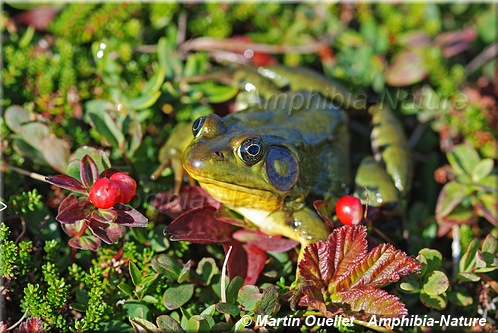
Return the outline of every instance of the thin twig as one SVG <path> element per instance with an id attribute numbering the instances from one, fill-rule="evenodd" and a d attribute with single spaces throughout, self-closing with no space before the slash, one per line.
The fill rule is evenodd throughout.
<path id="1" fill-rule="evenodd" d="M 46 182 L 46 177 L 40 174 L 33 172 L 28 171 L 12 166 L 8 164 L 4 164 L 3 167 L 19 173 L 30 177 L 37 180 L 41 181 Z"/>
<path id="2" fill-rule="evenodd" d="M 498 42 L 496 43 L 491 45 L 484 50 L 478 55 L 469 63 L 466 65 L 465 70 L 466 74 L 469 75 L 473 73 L 484 64 L 491 59 L 496 58 L 498 55 Z"/>
<path id="3" fill-rule="evenodd" d="M 228 262 L 229 257 L 231 253 L 232 247 L 231 245 L 228 250 L 222 267 L 221 278 L 221 292 L 220 290 L 221 301 L 226 303 L 226 269 Z M 232 321 L 229 314 L 225 314 L 226 321 L 228 322 Z"/>
<path id="4" fill-rule="evenodd" d="M 27 316 L 29 309 L 28 307 L 22 317 L 17 321 L 19 322 L 17 322 L 10 327 L 6 329 L 8 330 L 6 331 L 9 331 L 13 329 L 19 325 L 24 319 Z"/>

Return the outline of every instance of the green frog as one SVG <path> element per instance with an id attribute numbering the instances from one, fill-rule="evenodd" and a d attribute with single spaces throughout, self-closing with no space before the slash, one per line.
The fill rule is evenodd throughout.
<path id="1" fill-rule="evenodd" d="M 250 94 L 244 105 L 246 109 L 222 118 L 214 114 L 198 118 L 192 125 L 193 139 L 183 152 L 183 166 L 189 176 L 193 178 L 215 199 L 241 215 L 260 230 L 269 235 L 281 235 L 297 241 L 301 244 L 300 259 L 306 246 L 313 242 L 326 239 L 331 231 L 308 203 L 314 199 L 323 198 L 331 202 L 350 191 L 349 187 L 351 180 L 349 156 L 351 138 L 348 127 L 348 113 L 344 110 L 365 109 L 367 105 L 355 104 L 355 98 L 348 90 L 316 73 L 308 70 L 280 66 L 238 69 L 232 76 L 232 84 L 237 84 L 243 93 Z M 369 205 L 374 206 L 396 203 L 408 190 L 411 173 L 411 159 L 407 141 L 397 120 L 385 105 L 378 104 L 369 108 L 373 124 L 372 137 L 374 157 L 366 157 L 357 171 L 355 193 L 365 201 L 367 190 L 370 198 Z M 339 99 L 342 104 L 342 109 L 337 106 Z"/>

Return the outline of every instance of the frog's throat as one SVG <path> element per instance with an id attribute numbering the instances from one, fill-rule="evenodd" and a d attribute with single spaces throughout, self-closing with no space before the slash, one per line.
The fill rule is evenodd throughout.
<path id="1" fill-rule="evenodd" d="M 213 198 L 228 207 L 235 210 L 240 207 L 251 208 L 268 212 L 272 212 L 281 209 L 283 201 L 282 197 L 277 194 L 267 190 L 254 189 L 250 189 L 233 184 L 196 176 L 195 178 L 198 180 L 202 188 L 206 190 Z"/>

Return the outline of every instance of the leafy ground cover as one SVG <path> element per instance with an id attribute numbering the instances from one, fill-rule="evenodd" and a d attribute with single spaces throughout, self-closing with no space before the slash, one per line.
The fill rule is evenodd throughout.
<path id="1" fill-rule="evenodd" d="M 192 4 L 134 3 L 32 5 L 19 3 L 3 4 L 1 21 L 3 46 L 1 142 L 2 158 L 2 222 L 0 226 L 0 266 L 2 301 L 0 332 L 64 332 L 111 331 L 123 332 L 285 330 L 289 318 L 349 318 L 354 322 L 299 321 L 302 330 L 387 331 L 386 325 L 366 325 L 372 317 L 401 317 L 407 314 L 436 318 L 447 316 L 484 319 L 484 324 L 463 324 L 453 329 L 495 332 L 497 326 L 498 280 L 498 213 L 496 67 L 498 40 L 496 33 L 496 4 L 445 3 L 379 4 L 276 3 Z M 231 111 L 238 88 L 208 79 L 229 60 L 256 65 L 282 64 L 312 68 L 354 90 L 389 103 L 404 126 L 412 146 L 416 172 L 403 217 L 381 221 L 369 217 L 366 225 L 341 226 L 331 208 L 316 202 L 317 211 L 334 230 L 328 239 L 307 247 L 303 260 L 297 263 L 296 241 L 268 236 L 250 228 L 194 184 L 180 186 L 179 153 L 172 151 L 167 138 L 182 132 L 191 137 L 190 122 L 209 113 L 224 115 Z M 110 208 L 91 199 L 92 186 L 100 179 L 111 179 L 118 171 L 125 172 L 137 182 L 135 198 L 118 199 Z M 353 166 L 369 150 L 369 121 L 366 115 L 354 114 L 352 130 L 359 139 L 352 152 Z M 288 294 L 298 269 L 306 283 L 296 311 L 291 310 Z M 419 325 L 408 325 L 404 331 L 420 331 Z M 261 315 L 269 320 L 256 322 Z"/>

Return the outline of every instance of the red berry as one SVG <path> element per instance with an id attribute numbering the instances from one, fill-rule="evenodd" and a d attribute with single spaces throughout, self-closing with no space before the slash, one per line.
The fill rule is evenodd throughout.
<path id="1" fill-rule="evenodd" d="M 91 201 L 93 205 L 99 208 L 105 209 L 113 207 L 118 201 L 120 194 L 120 187 L 113 181 L 109 179 L 105 178 L 100 178 L 93 184 L 89 192 L 90 201 Z"/>
<path id="2" fill-rule="evenodd" d="M 350 195 L 342 196 L 338 201 L 336 205 L 336 214 L 339 220 L 345 225 L 356 225 L 360 223 L 363 217 L 363 207 L 361 203 L 360 199 Z"/>
<path id="3" fill-rule="evenodd" d="M 110 178 L 113 181 L 120 187 L 120 194 L 118 200 L 119 203 L 126 203 L 132 200 L 136 194 L 137 185 L 134 179 L 125 172 L 118 172 L 113 174 Z"/>

